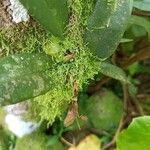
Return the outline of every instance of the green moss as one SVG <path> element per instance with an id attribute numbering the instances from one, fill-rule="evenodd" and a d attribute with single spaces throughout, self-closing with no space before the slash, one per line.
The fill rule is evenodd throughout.
<path id="1" fill-rule="evenodd" d="M 15 53 L 26 52 L 41 51 L 42 49 L 42 44 L 49 35 L 49 34 L 44 31 L 38 24 L 36 24 L 33 22 L 34 23 L 23 25 L 24 24 L 20 25 L 12 26 L 8 28 L 6 28 L 0 29 L 0 47 L 2 50 L 4 55 L 13 54 Z"/>
<path id="2" fill-rule="evenodd" d="M 16 145 L 14 149 L 15 150 L 48 150 L 47 143 L 47 135 L 46 137 L 43 133 L 37 132 L 33 133 L 29 135 L 25 136 L 24 137 L 17 140 Z"/>
<path id="3" fill-rule="evenodd" d="M 24 137 L 17 140 L 14 150 L 62 150 L 64 149 L 63 145 L 59 142 L 52 146 L 48 146 L 48 136 L 45 135 L 45 134 L 38 131 L 39 132 L 35 132 L 29 135 L 25 136 Z"/>
<path id="4" fill-rule="evenodd" d="M 44 46 L 46 53 L 51 52 L 51 50 L 45 48 L 51 47 L 51 44 L 56 44 L 55 47 L 57 44 L 57 48 L 62 49 L 56 52 L 58 52 L 54 57 L 56 61 L 56 63 L 54 64 L 52 69 L 48 71 L 51 77 L 53 84 L 52 89 L 46 94 L 38 97 L 34 99 L 33 105 L 34 105 L 38 115 L 40 116 L 42 120 L 48 120 L 49 124 L 53 123 L 56 117 L 60 117 L 61 119 L 61 114 L 65 111 L 68 105 L 72 100 L 73 96 L 73 84 L 75 80 L 77 84 L 79 91 L 82 91 L 83 87 L 83 85 L 88 84 L 88 80 L 94 78 L 94 75 L 98 73 L 99 69 L 98 63 L 96 58 L 94 58 L 87 48 L 86 44 L 83 39 L 84 35 L 84 31 L 86 28 L 86 23 L 87 19 L 91 12 L 94 4 L 94 0 L 92 1 L 86 0 L 88 1 L 81 1 L 76 0 L 72 1 L 69 1 L 69 6 L 70 14 L 72 14 L 70 17 L 70 21 L 68 27 L 66 31 L 66 37 L 64 41 L 60 41 L 57 39 L 52 37 L 49 43 L 46 43 L 50 45 L 45 47 Z M 67 55 L 67 54 L 69 50 L 69 54 L 73 54 L 73 58 L 67 61 L 65 61 L 64 56 Z M 59 61 L 59 66 L 58 64 Z"/>
<path id="5" fill-rule="evenodd" d="M 123 104 L 121 100 L 112 92 L 107 90 L 103 90 L 102 92 L 92 96 L 90 98 L 86 103 L 86 110 L 89 120 L 94 128 L 98 128 L 102 130 L 104 130 L 115 133 L 114 132 L 117 128 L 123 112 Z"/>

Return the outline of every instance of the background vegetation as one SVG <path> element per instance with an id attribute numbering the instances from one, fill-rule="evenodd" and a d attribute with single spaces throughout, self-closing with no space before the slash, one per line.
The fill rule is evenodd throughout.
<path id="1" fill-rule="evenodd" d="M 82 150 L 86 149 L 95 150 L 99 149 L 136 150 L 146 150 L 150 149 L 148 142 L 150 137 L 150 118 L 149 86 L 150 31 L 150 2 L 145 0 L 136 0 L 132 1 L 128 0 L 87 0 L 83 1 L 77 0 L 66 0 L 62 1 L 56 0 L 49 2 L 45 0 L 41 1 L 19 0 L 27 9 L 32 17 L 25 23 L 15 24 L 8 27 L 4 26 L 0 29 L 0 102 L 1 107 L 0 112 L 0 149 L 5 150 L 22 150 L 35 149 L 39 150 L 56 149 Z M 27 113 L 22 117 L 27 121 L 40 122 L 40 128 L 31 134 L 27 135 L 22 138 L 18 138 L 8 131 L 5 121 L 5 115 L 4 106 L 24 101 L 25 99 L 30 107 Z"/>

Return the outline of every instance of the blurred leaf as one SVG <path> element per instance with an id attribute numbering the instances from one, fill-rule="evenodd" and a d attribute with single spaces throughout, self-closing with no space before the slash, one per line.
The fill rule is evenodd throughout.
<path id="1" fill-rule="evenodd" d="M 150 21 L 146 18 L 141 17 L 139 16 L 135 16 L 133 15 L 130 20 L 130 22 L 129 20 L 130 24 L 135 24 L 142 27 L 147 31 L 149 40 L 150 40 Z"/>
<path id="2" fill-rule="evenodd" d="M 150 66 L 140 65 L 139 63 L 139 69 L 138 67 L 137 73 L 150 73 Z"/>
<path id="3" fill-rule="evenodd" d="M 61 37 L 63 36 L 64 29 L 66 25 L 68 18 L 67 4 L 67 0 L 20 0 L 20 1 L 27 9 L 32 16 L 36 19 L 48 30 L 53 34 L 56 36 Z"/>
<path id="4" fill-rule="evenodd" d="M 120 68 L 116 66 L 106 62 L 101 62 L 100 67 L 100 72 L 105 75 L 115 79 L 118 80 L 122 81 L 123 82 L 128 83 L 127 77 L 126 76 L 123 70 Z"/>
<path id="5" fill-rule="evenodd" d="M 47 144 L 48 140 L 48 136 L 43 133 L 44 132 L 36 131 L 38 132 L 33 132 L 32 134 L 24 136 L 24 137 L 17 139 L 17 140 L 14 150 L 64 150 L 64 146 L 59 142 L 58 142 L 53 145 L 48 146 Z"/>
<path id="6" fill-rule="evenodd" d="M 130 17 L 131 11 L 132 0 L 116 0 L 109 2 L 105 0 L 97 0 L 97 2 L 93 13 L 90 17 L 88 21 L 88 28 L 85 38 L 86 36 L 86 41 L 88 42 L 90 50 L 95 54 L 102 59 L 105 59 L 112 55 L 116 49 L 120 41 L 125 30 L 126 26 L 128 22 L 128 18 Z"/>
<path id="7" fill-rule="evenodd" d="M 58 143 L 59 141 L 59 135 L 55 135 L 50 137 L 49 136 L 47 144 L 48 146 L 52 146 Z"/>
<path id="8" fill-rule="evenodd" d="M 133 42 L 123 43 L 121 45 L 123 50 L 126 54 L 131 55 L 133 52 L 134 44 L 134 40 Z"/>
<path id="9" fill-rule="evenodd" d="M 119 136 L 117 140 L 117 150 L 149 150 L 150 148 L 150 143 L 149 145 L 150 137 L 150 116 L 145 116 L 141 117 L 135 118 L 133 120 L 127 129 L 122 131 Z"/>
<path id="10" fill-rule="evenodd" d="M 134 0 L 133 6 L 136 8 L 146 11 L 150 11 L 150 0 Z"/>
<path id="11" fill-rule="evenodd" d="M 140 73 L 150 73 L 150 66 L 146 66 L 139 63 L 140 62 L 136 62 L 134 63 L 128 67 L 128 68 L 130 75 L 134 76 L 135 74 Z"/>
<path id="12" fill-rule="evenodd" d="M 94 135 L 90 135 L 88 136 L 79 143 L 76 147 L 72 147 L 67 150 L 101 150 L 100 145 L 101 147 L 100 141 L 98 137 Z"/>
<path id="13" fill-rule="evenodd" d="M 134 39 L 144 36 L 148 35 L 147 34 L 147 32 L 144 27 L 134 24 L 133 24 L 131 28 L 131 30 L 134 36 Z"/>
<path id="14" fill-rule="evenodd" d="M 132 74 L 132 76 L 136 74 L 138 70 L 139 66 L 139 64 L 140 63 L 136 62 L 134 63 L 128 67 L 128 69 L 131 76 Z"/>

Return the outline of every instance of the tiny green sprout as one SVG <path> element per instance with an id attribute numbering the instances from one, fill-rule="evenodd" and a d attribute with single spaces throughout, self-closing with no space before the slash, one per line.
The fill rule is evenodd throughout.
<path id="1" fill-rule="evenodd" d="M 54 57 L 58 55 L 57 54 L 61 51 L 61 48 L 59 44 L 59 40 L 54 37 L 52 37 L 52 38 L 47 40 L 43 45 L 43 49 L 47 55 L 54 56 Z"/>

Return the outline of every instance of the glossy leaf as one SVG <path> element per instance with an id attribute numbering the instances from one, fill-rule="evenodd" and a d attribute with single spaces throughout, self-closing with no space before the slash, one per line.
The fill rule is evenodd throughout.
<path id="1" fill-rule="evenodd" d="M 20 1 L 27 9 L 31 15 L 32 16 L 36 19 L 48 30 L 53 34 L 56 36 L 61 37 L 63 36 L 64 29 L 66 25 L 68 18 L 67 4 L 67 0 L 20 0 Z"/>
<path id="2" fill-rule="evenodd" d="M 133 6 L 136 8 L 140 9 L 144 11 L 150 11 L 150 0 L 134 0 Z"/>
<path id="3" fill-rule="evenodd" d="M 117 140 L 117 150 L 149 150 L 150 148 L 149 139 L 150 141 L 150 116 L 142 116 L 144 117 L 140 117 L 133 119 L 133 120 L 127 129 L 122 131 L 119 136 Z"/>
<path id="4" fill-rule="evenodd" d="M 50 68 L 51 63 L 52 61 L 50 57 L 44 54 L 19 54 L 6 57 L 0 59 L 0 105 L 14 104 L 15 103 L 32 98 L 45 93 L 46 92 L 50 89 L 51 82 L 50 78 L 46 73 L 45 71 Z"/>
<path id="5" fill-rule="evenodd" d="M 131 11 L 131 7 L 132 1 L 130 0 L 116 0 L 108 2 L 105 0 L 97 0 L 97 2 L 93 13 L 90 17 L 88 21 L 88 29 L 85 36 L 86 40 L 88 43 L 90 50 L 101 59 L 105 59 L 112 55 L 116 49 L 118 45 L 121 40 L 123 34 L 125 30 L 126 26 L 128 22 L 128 18 L 130 17 Z"/>
<path id="6" fill-rule="evenodd" d="M 123 82 L 128 83 L 127 77 L 126 76 L 123 70 L 120 68 L 116 66 L 109 63 L 103 62 L 101 62 L 100 67 L 100 72 L 105 75 L 115 79 L 118 80 L 122 81 Z"/>

